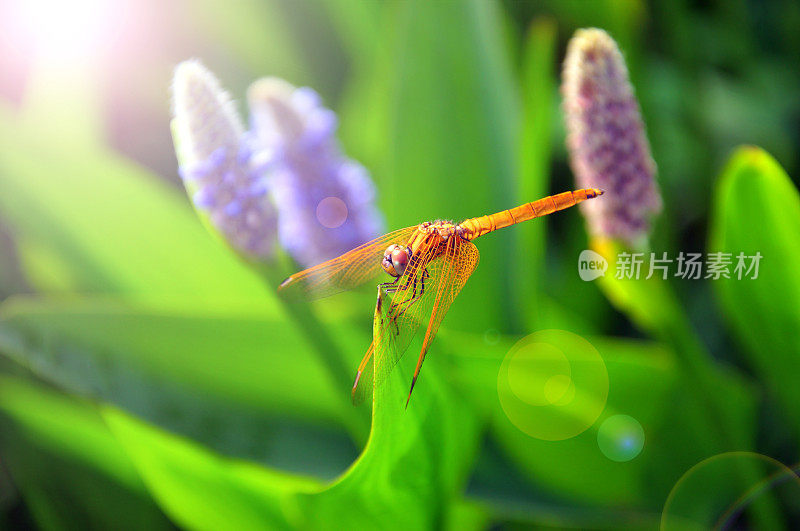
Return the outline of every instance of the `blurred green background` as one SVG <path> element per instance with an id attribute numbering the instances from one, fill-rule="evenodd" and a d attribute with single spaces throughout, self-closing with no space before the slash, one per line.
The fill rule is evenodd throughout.
<path id="1" fill-rule="evenodd" d="M 800 460 L 800 282 L 795 269 L 800 260 L 800 199 L 795 188 L 800 138 L 800 5 L 793 1 L 368 1 L 340 0 L 256 1 L 13 0 L 0 5 L 0 438 L 0 525 L 14 529 L 301 528 L 657 528 L 728 515 L 724 525 L 785 528 L 800 525 L 800 482 L 791 470 Z M 644 113 L 665 205 L 650 242 L 653 252 L 762 252 L 759 280 L 583 283 L 576 273 L 577 256 L 589 245 L 582 216 L 575 209 L 480 239 L 481 263 L 454 304 L 431 351 L 408 411 L 401 409 L 416 356 L 410 354 L 377 397 L 369 442 L 369 407 L 350 407 L 349 384 L 330 371 L 296 314 L 277 299 L 271 286 L 204 229 L 181 186 L 169 129 L 169 82 L 176 63 L 199 57 L 238 100 L 252 80 L 267 74 L 315 88 L 339 115 L 343 150 L 371 170 L 389 230 L 436 218 L 460 219 L 489 213 L 575 187 L 567 162 L 558 84 L 566 43 L 577 27 L 605 28 L 620 44 Z M 550 327 L 585 336 L 597 348 L 608 375 L 608 402 L 596 421 L 575 437 L 552 442 L 528 436 L 511 421 L 498 401 L 498 374 L 507 351 L 520 337 Z M 346 365 L 354 370 L 370 341 L 373 291 L 369 289 L 321 301 L 313 309 Z M 601 452 L 603 422 L 617 414 L 632 417 L 645 433 L 642 452 L 619 462 Z"/>

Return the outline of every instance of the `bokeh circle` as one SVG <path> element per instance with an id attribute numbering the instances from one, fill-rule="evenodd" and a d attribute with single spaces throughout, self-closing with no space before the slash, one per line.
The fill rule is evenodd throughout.
<path id="1" fill-rule="evenodd" d="M 348 211 L 347 206 L 343 200 L 337 197 L 330 196 L 322 199 L 318 204 L 316 208 L 316 216 L 318 220 L 324 227 L 332 229 L 337 228 L 347 221 Z"/>
<path id="2" fill-rule="evenodd" d="M 612 461 L 621 462 L 630 461 L 640 454 L 644 446 L 645 436 L 642 426 L 636 419 L 628 415 L 618 414 L 609 417 L 600 424 L 597 435 L 598 445 L 602 453 Z"/>
<path id="3" fill-rule="evenodd" d="M 500 340 L 500 333 L 497 329 L 489 328 L 484 331 L 483 338 L 485 343 L 491 346 L 497 345 Z"/>
<path id="4" fill-rule="evenodd" d="M 693 466 L 679 479 L 666 499 L 659 528 L 665 531 L 682 530 L 754 528 L 780 526 L 778 507 L 779 500 L 800 500 L 800 478 L 795 471 L 776 460 L 760 454 L 749 452 L 729 452 L 710 457 Z"/>
<path id="5" fill-rule="evenodd" d="M 584 337 L 562 330 L 543 330 L 527 336 L 515 344 L 505 356 L 498 374 L 497 389 L 500 403 L 509 420 L 519 429 L 531 437 L 551 441 L 564 440 L 578 435 L 593 425 L 605 407 L 609 387 L 607 369 L 598 351 Z"/>

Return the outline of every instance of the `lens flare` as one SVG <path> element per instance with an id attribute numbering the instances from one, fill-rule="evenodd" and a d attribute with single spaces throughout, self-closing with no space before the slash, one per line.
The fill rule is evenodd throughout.
<path id="1" fill-rule="evenodd" d="M 795 471 L 775 460 L 760 454 L 748 452 L 730 452 L 711 457 L 690 468 L 678 481 L 668 496 L 663 509 L 660 529 L 664 531 L 694 529 L 726 529 L 772 527 L 779 526 L 779 522 L 770 521 L 777 500 L 800 500 L 800 478 Z"/>
<path id="2" fill-rule="evenodd" d="M 550 441 L 563 440 L 576 436 L 592 426 L 604 409 L 609 387 L 607 369 L 599 353 L 587 340 L 575 334 L 561 330 L 545 330 L 527 336 L 514 345 L 503 360 L 498 376 L 498 395 L 503 410 L 514 425 L 529 436 Z"/>
<path id="3" fill-rule="evenodd" d="M 48 0 L 19 0 L 12 6 L 12 16 L 22 33 L 33 42 L 40 56 L 52 59 L 75 60 L 83 59 L 101 51 L 113 36 L 113 28 L 115 22 L 128 16 L 122 2 L 110 2 L 102 0 L 74 0 L 70 1 Z"/>
<path id="4" fill-rule="evenodd" d="M 346 203 L 337 197 L 331 196 L 322 199 L 318 204 L 316 208 L 316 216 L 321 225 L 327 228 L 337 228 L 344 224 L 347 219 L 348 213 L 348 209 Z"/>
<path id="5" fill-rule="evenodd" d="M 639 455 L 643 448 L 645 440 L 644 430 L 639 422 L 629 415 L 616 414 L 609 417 L 601 423 L 597 435 L 598 445 L 602 453 L 612 461 L 621 462 L 629 461 Z"/>

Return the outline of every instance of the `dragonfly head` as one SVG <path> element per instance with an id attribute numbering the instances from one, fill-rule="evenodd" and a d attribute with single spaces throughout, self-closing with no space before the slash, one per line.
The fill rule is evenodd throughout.
<path id="1" fill-rule="evenodd" d="M 390 275 L 397 278 L 403 274 L 411 258 L 412 252 L 410 247 L 402 247 L 396 244 L 394 244 L 389 246 L 386 250 L 381 264 L 384 270 Z"/>

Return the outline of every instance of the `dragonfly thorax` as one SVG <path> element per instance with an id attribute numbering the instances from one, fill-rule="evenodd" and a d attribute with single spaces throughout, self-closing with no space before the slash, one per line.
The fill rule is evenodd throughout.
<path id="1" fill-rule="evenodd" d="M 459 225 L 454 224 L 452 221 L 444 220 L 437 220 L 435 221 L 425 222 L 419 225 L 418 229 L 423 233 L 428 234 L 434 234 L 440 237 L 444 241 L 445 241 L 455 234 L 460 234 L 462 229 Z"/>

